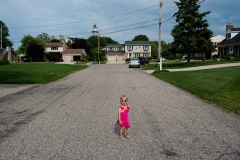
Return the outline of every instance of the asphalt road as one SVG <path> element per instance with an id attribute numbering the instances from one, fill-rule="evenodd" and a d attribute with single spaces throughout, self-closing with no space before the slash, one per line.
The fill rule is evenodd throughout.
<path id="1" fill-rule="evenodd" d="M 117 65 L 92 65 L 86 69 L 75 73 L 55 82 L 44 85 L 37 85 L 21 92 L 0 98 L 0 159 L 6 160 L 17 159 L 109 159 L 206 159 L 240 159 L 240 116 L 235 115 L 222 110 L 207 102 L 200 99 L 189 93 L 156 78 L 136 68 L 128 68 L 128 66 L 123 64 Z M 118 108 L 120 104 L 119 99 L 122 94 L 128 95 L 131 108 L 129 115 L 131 123 L 131 128 L 129 131 L 131 138 L 127 140 L 122 140 L 118 139 L 118 126 L 116 125 Z"/>

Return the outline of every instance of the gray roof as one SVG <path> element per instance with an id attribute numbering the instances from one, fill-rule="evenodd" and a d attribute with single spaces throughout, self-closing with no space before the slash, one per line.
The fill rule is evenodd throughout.
<path id="1" fill-rule="evenodd" d="M 240 43 L 240 33 L 237 34 L 237 35 L 232 38 L 227 40 L 227 38 L 226 38 L 216 46 L 220 47 L 225 46 L 235 45 L 239 45 Z"/>
<path id="2" fill-rule="evenodd" d="M 230 28 L 231 31 L 240 31 L 240 28 Z"/>
<path id="3" fill-rule="evenodd" d="M 152 44 L 148 41 L 125 41 L 125 45 L 149 45 Z"/>
<path id="4" fill-rule="evenodd" d="M 124 47 L 124 44 L 107 44 L 107 47 Z"/>

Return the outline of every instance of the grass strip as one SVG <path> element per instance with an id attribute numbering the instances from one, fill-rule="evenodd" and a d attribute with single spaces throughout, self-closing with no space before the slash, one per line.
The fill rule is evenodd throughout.
<path id="1" fill-rule="evenodd" d="M 153 73 L 153 75 L 165 81 L 180 87 L 204 99 L 212 102 L 218 106 L 222 107 L 222 108 L 240 115 L 240 86 L 239 82 L 240 78 L 240 67 L 238 66 L 236 67 L 230 67 L 214 69 L 202 70 L 198 71 L 176 72 L 157 72 Z"/>
<path id="2" fill-rule="evenodd" d="M 40 63 L 41 62 L 37 63 L 36 62 L 32 63 L 28 62 L 30 63 L 11 63 L 10 65 L 6 65 L 0 66 L 0 83 L 3 84 L 44 84 L 57 80 L 66 76 L 71 73 L 87 68 L 87 66 L 85 65 L 80 65 L 60 64 L 48 63 L 44 62 Z"/>

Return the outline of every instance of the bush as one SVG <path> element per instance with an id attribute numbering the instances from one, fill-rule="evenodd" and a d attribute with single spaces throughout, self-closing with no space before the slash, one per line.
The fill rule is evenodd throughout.
<path id="1" fill-rule="evenodd" d="M 152 58 L 153 57 L 148 57 L 149 62 Z"/>
<path id="2" fill-rule="evenodd" d="M 7 58 L 3 58 L 0 62 L 0 65 L 5 65 L 10 64 L 9 60 Z"/>
<path id="3" fill-rule="evenodd" d="M 128 59 L 125 59 L 125 61 L 130 61 L 130 58 L 126 58 Z"/>
<path id="4" fill-rule="evenodd" d="M 217 60 L 219 56 L 217 55 L 213 55 L 212 58 L 213 60 Z"/>

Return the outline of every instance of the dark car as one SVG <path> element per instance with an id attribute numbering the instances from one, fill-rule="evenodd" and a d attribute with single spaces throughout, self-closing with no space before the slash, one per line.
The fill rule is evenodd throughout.
<path id="1" fill-rule="evenodd" d="M 149 61 L 147 57 L 138 57 L 139 61 L 141 65 L 149 64 Z"/>

